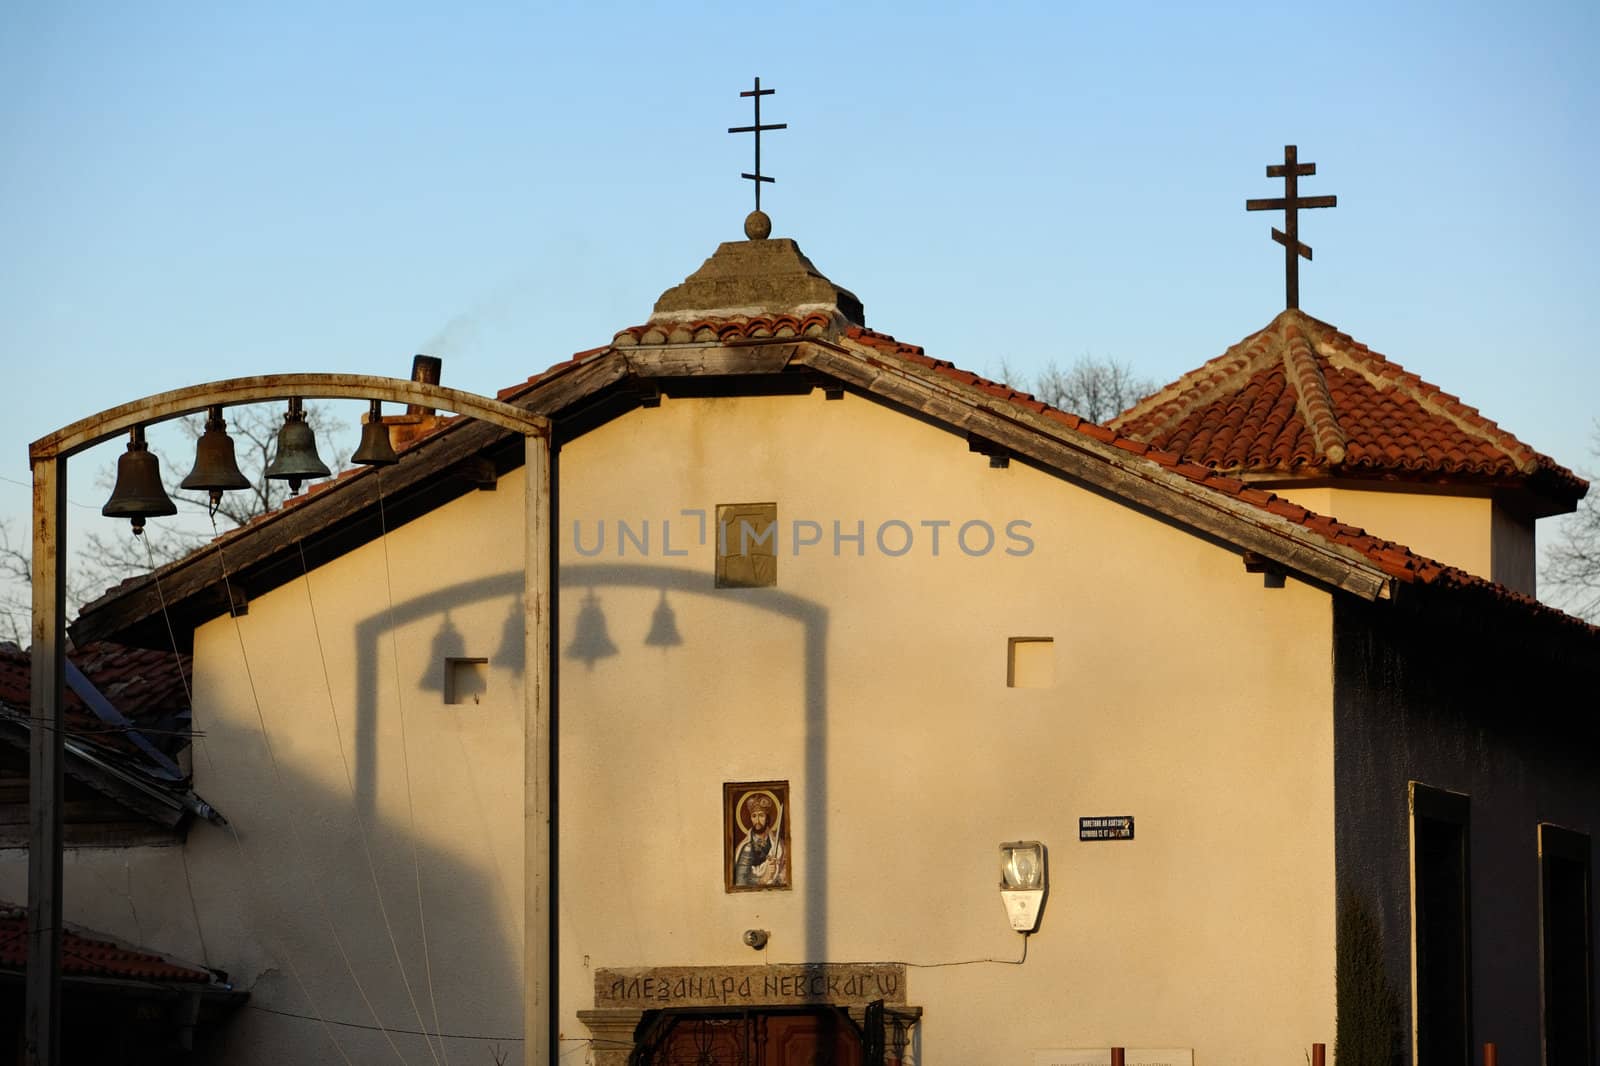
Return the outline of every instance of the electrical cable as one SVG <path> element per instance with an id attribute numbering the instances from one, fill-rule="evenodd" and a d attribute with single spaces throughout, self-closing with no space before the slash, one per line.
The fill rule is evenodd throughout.
<path id="1" fill-rule="evenodd" d="M 313 1011 L 317 1010 L 315 1001 L 312 997 L 285 943 L 275 935 L 269 934 L 277 946 L 278 954 L 283 960 L 292 978 Z M 234 820 L 229 820 L 226 826 L 240 856 L 253 873 L 256 885 L 263 883 L 262 872 L 246 850 L 239 835 Z M 152 574 L 158 595 L 163 617 L 175 655 L 179 655 L 170 616 L 158 573 L 152 564 Z M 326 1019 L 321 1017 L 319 1011 L 316 1016 L 323 1026 L 325 1032 L 338 1054 L 348 1066 L 354 1066 L 354 1064 L 333 1032 Z M 231 588 L 227 588 L 228 583 L 225 558 L 219 545 L 218 552 L 224 583 L 231 602 Z M 202 734 L 200 747 L 213 773 L 216 772 L 215 764 L 209 752 L 209 747 L 205 742 Z M 187 680 L 184 680 L 184 689 L 190 703 L 191 715 L 193 712 L 192 692 Z M 242 635 L 239 631 L 235 617 L 235 632 L 239 641 L 241 656 L 245 655 Z M 250 678 L 252 694 L 255 699 L 258 719 L 261 715 L 259 698 L 255 696 L 253 678 Z M 262 719 L 263 739 L 266 739 L 264 718 Z M 246 673 L 249 678 L 248 659 L 245 658 Z M 319 895 L 319 905 L 321 896 L 315 892 L 315 886 L 313 882 L 313 895 Z M 275 760 L 273 764 L 275 779 L 277 773 Z M 352 980 L 356 980 L 352 968 L 351 972 Z M 348 955 L 346 956 L 347 968 L 349 965 Z M 333 932 L 334 937 L 337 942 L 337 933 Z M 269 741 L 268 746 L 269 756 L 271 751 Z M 357 988 L 360 989 L 359 981 L 356 981 Z M 302 848 L 302 864 L 304 867 L 303 854 Z M 399 1055 L 397 1046 L 394 1051 Z M 366 998 L 363 991 L 361 997 Z M 402 1055 L 400 1060 L 405 1061 Z M 180 677 L 182 673 L 180 665 Z M 153 554 L 151 560 L 153 565 Z"/>
<path id="2" fill-rule="evenodd" d="M 398 1059 L 406 1066 L 410 1063 L 383 1025 L 382 1020 L 355 971 L 354 965 L 332 919 L 323 896 L 312 873 L 303 839 L 294 820 L 290 819 L 290 829 L 301 864 L 330 934 L 358 993 Z M 275 786 L 281 789 L 283 784 L 281 772 L 270 737 L 242 635 L 242 629 L 235 614 L 233 626 L 239 646 L 245 674 L 250 688 L 264 745 L 268 755 Z M 234 602 L 223 549 L 218 543 L 217 550 L 221 566 L 225 593 L 229 603 Z M 229 826 L 241 848 L 241 854 L 245 854 L 237 833 L 235 819 Z M 334 1041 L 343 1057 L 345 1051 Z"/>
<path id="3" fill-rule="evenodd" d="M 431 971 L 431 958 L 427 936 L 423 892 L 418 853 L 414 800 L 409 767 L 409 755 L 403 703 L 404 688 L 401 674 L 397 630 L 394 608 L 394 594 L 382 481 L 382 465 L 375 468 L 375 485 L 380 521 L 380 541 L 382 545 L 388 601 L 387 609 L 396 687 L 396 709 L 400 727 L 403 777 L 406 788 L 411 855 L 415 882 L 419 928 L 424 958 L 426 984 L 436 1032 L 442 1031 Z M 448 1051 L 441 1036 L 440 1050 L 445 1066 L 449 1066 Z"/>
<path id="4" fill-rule="evenodd" d="M 338 750 L 350 793 L 351 804 L 373 886 L 381 919 L 389 939 L 401 980 L 419 1026 L 426 1031 L 426 1026 L 406 972 L 385 903 L 363 816 L 356 795 L 355 783 L 343 741 L 343 733 L 334 698 L 330 673 L 321 637 L 303 542 L 296 545 L 302 565 L 302 573 L 312 624 L 312 634 L 317 646 Z M 427 1048 L 436 1065 L 441 1066 L 431 1038 L 427 1038 Z"/>

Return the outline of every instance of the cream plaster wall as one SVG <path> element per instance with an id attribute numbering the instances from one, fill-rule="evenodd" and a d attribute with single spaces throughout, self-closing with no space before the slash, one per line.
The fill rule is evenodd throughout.
<path id="1" fill-rule="evenodd" d="M 1274 485 L 1271 490 L 1298 504 L 1402 544 L 1419 553 L 1534 596 L 1535 592 L 1534 533 L 1532 522 L 1516 518 L 1485 496 L 1462 496 L 1394 491 L 1373 491 L 1332 487 L 1300 488 L 1293 485 Z"/>
<path id="2" fill-rule="evenodd" d="M 473 493 L 252 602 L 246 617 L 214 619 L 196 632 L 194 698 L 196 790 L 232 820 L 233 833 L 201 822 L 188 836 L 190 875 L 210 965 L 227 969 L 256 1007 L 353 1023 L 330 1027 L 345 1055 L 357 1063 L 396 1061 L 395 1048 L 411 1063 L 433 1061 L 421 1036 L 363 1031 L 358 1025 L 511 1038 L 498 1046 L 516 1061 L 522 1032 L 521 988 L 523 707 L 521 694 L 522 480 L 517 474 L 491 492 Z M 217 1060 L 233 1063 L 335 1063 L 344 1061 L 319 1022 L 246 1009 L 233 1024 Z M 488 657 L 488 689 L 479 703 L 443 705 L 442 660 L 445 655 Z M 492 1040 L 452 1039 L 440 1054 L 457 1062 L 490 1064 Z M 188 914 L 188 901 L 175 894 L 171 905 Z"/>
<path id="3" fill-rule="evenodd" d="M 925 1008 L 921 1062 L 972 1064 L 1028 1063 L 1033 1047 L 1193 1046 L 1197 1063 L 1285 1064 L 1333 1035 L 1334 900 L 1331 598 L 1298 582 L 1270 590 L 1230 552 L 1020 463 L 994 470 L 961 439 L 856 397 L 826 402 L 820 392 L 804 397 L 663 400 L 567 444 L 560 458 L 559 952 L 563 1063 L 585 1061 L 578 1010 L 592 1006 L 595 968 L 807 961 L 908 961 L 908 1000 Z M 724 781 L 787 779 L 793 788 L 793 891 L 725 894 L 719 804 Z M 714 590 L 711 547 L 681 510 L 776 500 L 783 539 L 776 589 Z M 1023 966 L 969 960 L 1017 960 L 1024 941 L 1009 928 L 997 891 L 997 844 L 1035 837 L 1049 846 L 1051 894 Z M 1005 653 L 1009 636 L 1054 636 L 1058 660 L 1052 689 L 1007 689 Z M 964 556 L 947 527 L 936 559 L 921 521 L 988 520 L 1001 535 L 991 555 Z M 1133 814 L 1135 841 L 1079 843 L 1078 817 Z M 907 521 L 917 538 L 908 555 L 886 558 L 872 533 L 888 519 Z M 833 520 L 866 522 L 865 556 L 832 554 Z M 643 643 L 664 594 L 683 643 L 663 649 Z M 616 520 L 651 526 L 651 552 L 618 551 Z M 792 553 L 794 519 L 823 523 L 824 544 Z M 1031 522 L 1032 554 L 1006 556 L 1008 521 Z M 574 551 L 574 522 L 588 551 L 605 523 L 605 550 L 591 557 Z M 740 943 L 751 927 L 773 932 L 763 954 Z M 662 520 L 671 522 L 672 556 L 662 553 Z"/>

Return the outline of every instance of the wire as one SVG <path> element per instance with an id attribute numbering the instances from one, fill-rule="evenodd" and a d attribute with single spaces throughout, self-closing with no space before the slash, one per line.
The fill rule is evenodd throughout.
<path id="1" fill-rule="evenodd" d="M 32 490 L 33 486 L 31 482 L 21 480 L 2 475 L 0 475 L 0 481 L 1 481 Z M 101 511 L 100 507 L 93 505 L 83 504 L 70 499 L 67 502 L 73 506 L 88 510 Z"/>
<path id="2" fill-rule="evenodd" d="M 305 556 L 303 542 L 297 542 L 307 600 L 311 616 L 312 632 L 319 654 L 330 713 L 333 720 L 336 743 L 350 792 L 352 808 L 375 893 L 381 919 L 388 936 L 401 979 L 419 1026 L 426 1027 L 406 972 L 385 903 L 363 816 L 356 795 L 355 783 L 343 740 L 342 726 L 339 719 L 311 587 L 308 564 Z M 430 1055 L 438 1066 L 440 1060 L 429 1038 L 427 1044 Z"/>
<path id="3" fill-rule="evenodd" d="M 984 964 L 996 964 L 1020 966 L 1024 964 L 1027 958 L 1030 933 L 1023 933 L 1023 945 L 1021 957 L 1016 960 L 988 958 L 946 962 L 920 963 L 894 960 L 890 960 L 891 964 L 903 965 L 909 968 L 936 968 Z"/>
<path id="4" fill-rule="evenodd" d="M 443 1039 L 479 1040 L 523 1043 L 524 1037 L 497 1036 L 459 1033 L 437 1033 L 431 1034 L 424 1030 L 413 1030 L 395 1027 L 391 1027 L 385 1031 L 407 1035 L 436 1036 Z M 326 1024 L 378 1032 L 382 1027 L 333 1019 L 316 1019 L 310 1016 L 263 1006 L 253 1003 L 246 1003 L 245 1008 L 280 1016 L 306 1020 L 321 1020 Z"/>
<path id="5" fill-rule="evenodd" d="M 397 630 L 394 608 L 394 595 L 382 482 L 382 466 L 375 467 L 375 482 L 380 521 L 380 540 L 383 550 L 388 606 L 388 618 L 395 677 L 396 707 L 400 728 L 403 776 L 406 789 L 411 854 L 415 884 L 420 935 L 424 958 L 427 989 L 436 1032 L 442 1029 L 432 978 L 430 954 L 426 928 L 424 901 L 417 846 L 417 836 L 413 793 L 409 769 L 409 756 L 403 699 L 404 686 L 401 675 Z M 441 1037 L 440 1050 L 445 1066 L 449 1065 L 448 1052 Z"/>
<path id="6" fill-rule="evenodd" d="M 281 938 L 273 934 L 269 934 L 277 949 L 277 953 L 284 961 L 292 978 L 314 1012 L 316 1009 L 316 1002 L 312 997 L 286 945 Z M 226 827 L 241 858 L 252 871 L 255 884 L 265 884 L 262 872 L 246 850 L 233 821 L 228 820 Z M 158 573 L 153 569 L 152 573 L 156 586 L 160 603 L 168 632 L 173 645 L 174 655 L 178 654 L 175 637 Z M 319 1013 L 318 1019 L 322 1024 L 326 1034 L 340 1056 L 348 1066 L 355 1066 L 325 1019 L 321 1018 Z M 197 734 L 199 745 L 213 774 L 217 773 L 215 764 L 209 752 L 209 745 L 204 742 L 204 734 Z M 227 585 L 227 577 L 225 560 L 219 547 L 218 552 L 222 567 L 222 573 L 225 586 Z M 245 655 L 242 637 L 235 617 L 235 631 L 240 644 L 241 657 Z M 246 673 L 250 680 L 253 698 L 255 694 L 253 678 L 249 676 L 248 661 L 245 657 Z M 184 852 L 186 878 L 188 874 L 187 861 L 187 847 L 185 843 Z M 259 698 L 255 699 L 259 719 L 260 715 Z M 263 736 L 265 740 L 265 723 L 262 719 Z M 304 866 L 304 853 L 302 848 L 302 866 Z M 228 593 L 231 603 L 231 589 L 227 589 Z M 191 884 L 191 903 L 193 903 L 193 893 Z M 274 761 L 274 774 L 276 779 L 276 765 Z M 195 915 L 198 929 L 198 914 Z M 185 682 L 185 691 L 189 691 Z M 191 714 L 193 709 L 191 696 Z M 313 893 L 315 894 L 315 885 L 313 884 Z M 334 937 L 337 942 L 336 931 Z M 348 957 L 345 958 L 348 966 Z M 270 742 L 268 748 L 270 754 Z M 352 980 L 354 975 L 352 970 Z"/>
<path id="7" fill-rule="evenodd" d="M 289 825 L 301 864 L 333 941 L 341 956 L 354 986 L 380 1030 L 384 1031 L 390 1047 L 401 1062 L 409 1066 L 409 1062 L 382 1024 L 382 1020 L 355 971 L 353 964 L 328 910 L 326 902 L 316 883 L 302 837 L 294 820 L 290 818 Z M 242 629 L 235 614 L 234 629 L 249 686 L 276 787 L 282 788 L 282 776 L 270 738 L 242 635 Z M 224 590 L 229 602 L 233 603 L 231 585 L 228 578 L 224 551 L 220 543 L 217 548 L 222 567 Z M 237 830 L 230 821 L 230 829 L 238 842 Z M 349 1062 L 341 1046 L 335 1041 L 341 1055 Z M 302 990 L 309 1002 L 313 1002 L 302 984 Z"/>

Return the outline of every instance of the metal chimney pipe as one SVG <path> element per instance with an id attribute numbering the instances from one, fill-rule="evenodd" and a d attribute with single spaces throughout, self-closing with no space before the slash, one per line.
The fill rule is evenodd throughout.
<path id="1" fill-rule="evenodd" d="M 413 360 L 411 380 L 415 382 L 436 385 L 440 384 L 442 368 L 442 358 L 421 354 L 415 354 Z M 407 407 L 407 415 L 431 416 L 435 413 L 434 409 L 412 404 Z"/>

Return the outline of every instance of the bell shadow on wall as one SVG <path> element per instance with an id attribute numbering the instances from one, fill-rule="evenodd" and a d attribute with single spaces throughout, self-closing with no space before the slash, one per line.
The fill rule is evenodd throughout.
<path id="1" fill-rule="evenodd" d="M 804 681 L 805 743 L 800 780 L 804 782 L 806 846 L 796 873 L 806 912 L 805 957 L 809 962 L 827 959 L 828 785 L 827 644 L 829 611 L 817 602 L 778 589 L 736 590 L 715 589 L 702 571 L 649 565 L 567 563 L 558 568 L 558 587 L 552 590 L 552 692 L 557 718 L 560 712 L 560 671 L 563 660 L 583 662 L 591 670 L 599 660 L 628 653 L 611 640 L 602 593 L 608 589 L 647 589 L 661 592 L 644 644 L 659 649 L 683 644 L 669 596 L 735 597 L 742 606 L 797 622 L 801 631 L 799 655 Z M 524 673 L 522 631 L 523 573 L 513 570 L 429 592 L 375 612 L 355 627 L 358 702 L 355 771 L 358 802 L 364 818 L 373 812 L 378 780 L 376 753 L 378 670 L 387 657 L 383 638 L 393 630 L 430 618 L 442 618 L 433 646 L 465 652 L 465 639 L 448 614 L 451 610 L 486 601 L 506 600 L 508 612 L 494 665 L 520 677 Z M 560 593 L 566 590 L 585 589 L 570 636 L 561 632 Z M 425 665 L 425 687 L 440 692 L 444 680 L 432 681 L 444 658 Z"/>

